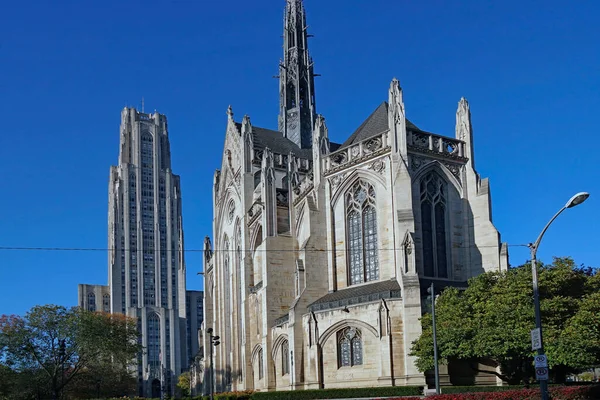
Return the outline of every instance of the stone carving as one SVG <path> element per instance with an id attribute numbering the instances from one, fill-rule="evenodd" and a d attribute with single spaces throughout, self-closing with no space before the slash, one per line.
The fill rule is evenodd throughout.
<path id="1" fill-rule="evenodd" d="M 459 100 L 458 108 L 456 114 L 456 138 L 460 140 L 466 141 L 468 132 L 470 134 L 470 111 L 468 102 L 464 97 Z"/>
<path id="2" fill-rule="evenodd" d="M 332 155 L 331 156 L 331 161 L 333 165 L 340 165 L 346 163 L 348 158 L 346 153 L 344 152 L 338 152 L 340 153 L 335 153 Z"/>
<path id="3" fill-rule="evenodd" d="M 288 207 L 289 205 L 288 198 L 288 194 L 287 190 L 276 189 L 276 198 L 277 206 L 282 207 Z"/>
<path id="4" fill-rule="evenodd" d="M 357 144 L 356 146 L 351 147 L 351 154 L 352 158 L 356 157 L 360 155 L 360 148 Z"/>
<path id="5" fill-rule="evenodd" d="M 412 254 L 412 245 L 411 241 L 407 240 L 405 243 L 404 248 L 405 246 L 405 250 L 408 255 Z"/>
<path id="6" fill-rule="evenodd" d="M 372 170 L 382 175 L 386 167 L 386 165 L 384 161 L 380 159 L 373 162 L 369 165 L 368 169 Z"/>
<path id="7" fill-rule="evenodd" d="M 435 159 L 429 159 L 422 157 L 410 155 L 410 167 L 412 171 L 417 171 L 427 164 L 436 161 Z M 454 175 L 459 182 L 461 182 L 461 171 L 462 165 L 458 163 L 449 162 L 444 160 L 437 160 L 440 162 Z"/>
<path id="8" fill-rule="evenodd" d="M 364 144 L 363 149 L 366 153 L 371 153 L 376 151 L 382 148 L 382 141 L 380 137 L 378 137 L 366 141 Z"/>
<path id="9" fill-rule="evenodd" d="M 233 199 L 229 201 L 227 214 L 229 223 L 232 223 L 235 215 L 235 203 Z"/>
<path id="10" fill-rule="evenodd" d="M 429 148 L 429 136 L 425 134 L 417 132 L 412 132 L 412 143 L 415 147 L 428 148 Z"/>
<path id="11" fill-rule="evenodd" d="M 330 184 L 332 189 L 335 189 L 345 178 L 347 174 L 346 172 L 336 175 L 329 179 Z"/>

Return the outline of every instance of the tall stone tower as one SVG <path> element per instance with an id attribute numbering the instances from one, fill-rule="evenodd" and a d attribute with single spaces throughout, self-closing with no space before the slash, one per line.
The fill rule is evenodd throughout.
<path id="1" fill-rule="evenodd" d="M 280 81 L 280 99 L 279 130 L 283 135 L 301 148 L 310 148 L 312 144 L 312 133 L 316 116 L 313 62 L 308 50 L 308 37 L 305 11 L 302 0 L 287 0 L 284 17 L 284 57 L 280 65 L 279 77 Z"/>
<path id="2" fill-rule="evenodd" d="M 162 390 L 165 394 L 174 393 L 175 379 L 187 365 L 186 333 L 185 274 L 181 204 L 180 178 L 171 172 L 171 158 L 166 116 L 157 113 L 149 114 L 141 113 L 132 108 L 124 108 L 121 115 L 119 164 L 110 168 L 109 197 L 109 248 L 114 250 L 109 253 L 110 308 L 112 313 L 121 313 L 137 319 L 142 344 L 146 350 L 139 356 L 138 377 L 140 395 L 148 397 L 159 397 Z"/>

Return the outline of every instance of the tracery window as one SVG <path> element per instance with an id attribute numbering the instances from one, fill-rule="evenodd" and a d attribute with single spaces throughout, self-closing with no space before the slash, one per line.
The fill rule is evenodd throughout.
<path id="1" fill-rule="evenodd" d="M 155 367 L 160 367 L 160 319 L 156 313 L 152 313 L 148 315 L 147 328 L 147 343 L 148 359 L 150 366 Z"/>
<path id="2" fill-rule="evenodd" d="M 282 375 L 290 374 L 289 373 L 289 369 L 290 365 L 289 361 L 289 342 L 286 340 L 282 343 L 281 347 L 282 365 Z"/>
<path id="3" fill-rule="evenodd" d="M 349 282 L 350 285 L 371 281 L 379 279 L 379 268 L 377 246 L 377 220 L 375 204 L 375 191 L 372 185 L 363 181 L 357 181 L 346 195 L 346 207 L 348 242 Z"/>
<path id="4" fill-rule="evenodd" d="M 108 294 L 104 294 L 103 297 L 103 311 L 106 312 L 110 312 L 110 295 Z"/>
<path id="5" fill-rule="evenodd" d="M 447 243 L 446 215 L 447 191 L 447 182 L 437 173 L 432 171 L 421 180 L 420 187 L 421 213 L 421 220 L 423 236 L 423 267 L 424 275 L 433 277 L 448 278 Z"/>
<path id="6" fill-rule="evenodd" d="M 88 310 L 94 312 L 96 311 L 96 305 L 95 294 L 93 293 L 89 293 L 88 296 Z"/>
<path id="7" fill-rule="evenodd" d="M 363 349 L 361 331 L 353 327 L 348 327 L 338 333 L 338 357 L 339 367 L 348 367 L 362 365 L 363 363 Z"/>

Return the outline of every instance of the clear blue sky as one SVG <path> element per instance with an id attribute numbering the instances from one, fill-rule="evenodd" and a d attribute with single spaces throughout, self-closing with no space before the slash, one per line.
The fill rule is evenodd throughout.
<path id="1" fill-rule="evenodd" d="M 212 233 L 211 195 L 213 171 L 219 167 L 226 122 L 226 108 L 231 103 L 237 120 L 248 113 L 255 125 L 276 128 L 278 105 L 277 67 L 281 52 L 283 0 L 179 1 L 42 1 L 6 2 L 0 16 L 0 167 L 2 171 L 0 205 L 0 246 L 103 248 L 107 246 L 107 195 L 109 166 L 117 162 L 120 112 L 125 105 L 138 106 L 144 96 L 147 111 L 157 110 L 168 115 L 174 171 L 182 176 L 185 240 L 188 249 L 201 249 L 204 236 Z M 578 263 L 600 266 L 600 142 L 599 138 L 600 92 L 600 1 L 472 1 L 306 0 L 316 71 L 322 75 L 316 83 L 317 109 L 326 117 L 332 141 L 343 141 L 378 104 L 386 99 L 390 80 L 395 76 L 402 84 L 408 117 L 422 129 L 453 136 L 457 102 L 463 95 L 470 101 L 475 134 L 476 165 L 480 174 L 491 181 L 494 223 L 510 245 L 532 242 L 549 218 L 573 193 L 584 190 L 593 194 L 585 204 L 563 214 L 547 234 L 538 255 L 546 262 L 553 256 L 573 256 Z M 105 252 L 0 251 L 0 313 L 23 313 L 37 303 L 76 304 L 78 283 L 107 283 L 107 256 Z M 188 289 L 200 289 L 201 253 L 187 253 Z M 527 248 L 511 247 L 511 264 L 517 265 L 529 259 Z"/>

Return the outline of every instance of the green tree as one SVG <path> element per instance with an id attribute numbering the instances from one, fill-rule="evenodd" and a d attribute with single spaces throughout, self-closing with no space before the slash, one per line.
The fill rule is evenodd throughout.
<path id="1" fill-rule="evenodd" d="M 76 308 L 67 309 L 61 306 L 48 305 L 33 307 L 24 317 L 14 316 L 0 316 L 0 359 L 4 359 L 4 365 L 19 374 L 32 374 L 37 377 L 43 377 L 43 389 L 51 392 L 54 398 L 60 398 L 63 391 L 78 377 L 98 365 L 112 365 L 116 368 L 125 368 L 133 363 L 140 349 L 136 321 L 119 314 L 95 313 Z"/>
<path id="2" fill-rule="evenodd" d="M 180 391 L 182 396 L 186 397 L 190 395 L 190 384 L 191 380 L 189 372 L 184 372 L 179 376 L 178 380 L 177 387 Z"/>
<path id="3" fill-rule="evenodd" d="M 501 273 L 487 273 L 471 279 L 466 290 L 448 288 L 436 299 L 436 316 L 439 356 L 442 364 L 454 359 L 468 361 L 473 369 L 477 370 L 475 361 L 482 358 L 491 359 L 501 367 L 501 373 L 486 371 L 477 371 L 495 374 L 508 383 L 526 383 L 534 377 L 533 360 L 534 353 L 531 349 L 530 332 L 535 326 L 530 264 Z M 598 275 L 588 268 L 577 267 L 571 258 L 555 258 L 551 265 L 539 267 L 539 277 L 542 319 L 546 351 L 555 380 L 562 381 L 569 371 L 587 368 L 600 361 L 599 342 L 600 298 L 594 290 L 598 281 Z M 431 315 L 425 314 L 422 319 L 423 334 L 413 345 L 411 354 L 417 357 L 417 366 L 422 371 L 431 370 L 434 365 Z"/>

